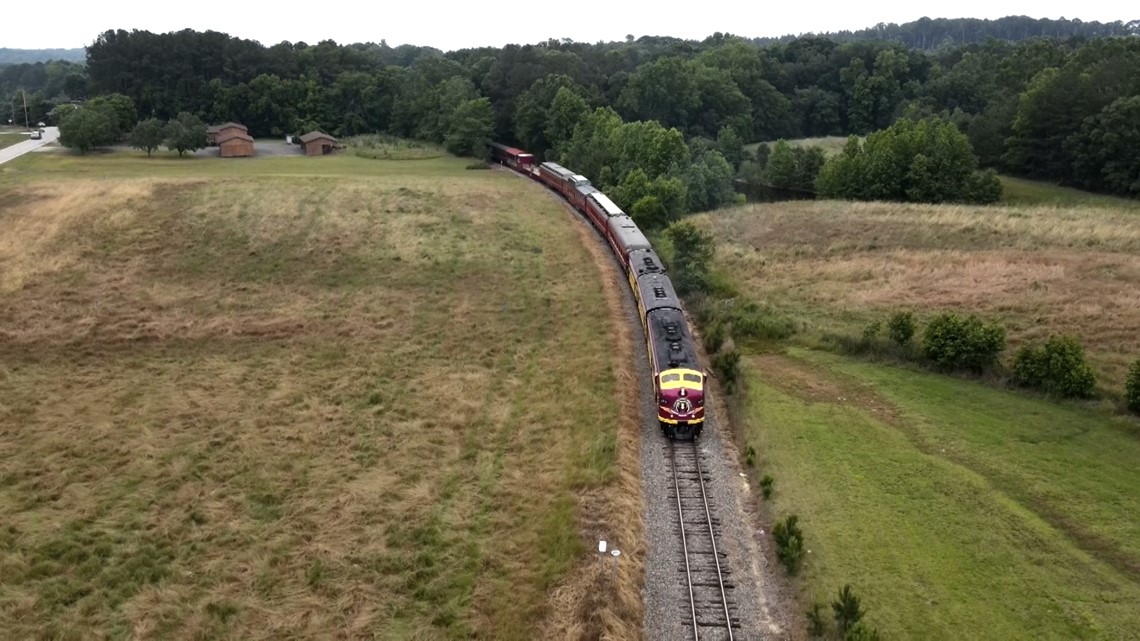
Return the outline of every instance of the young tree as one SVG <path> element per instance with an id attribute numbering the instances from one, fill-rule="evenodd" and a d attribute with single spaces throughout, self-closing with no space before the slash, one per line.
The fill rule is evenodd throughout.
<path id="1" fill-rule="evenodd" d="M 64 146 L 85 153 L 93 148 L 112 144 L 116 141 L 115 132 L 115 125 L 112 119 L 105 110 L 88 107 L 84 107 L 76 110 L 62 119 L 60 126 L 60 143 Z"/>
<path id="2" fill-rule="evenodd" d="M 167 123 L 165 130 L 165 145 L 170 149 L 177 150 L 181 158 L 187 151 L 192 152 L 207 147 L 206 134 L 206 127 L 198 117 L 186 112 L 182 112 L 173 120 Z"/>
<path id="3" fill-rule="evenodd" d="M 131 132 L 130 137 L 131 144 L 134 148 L 145 151 L 150 157 L 154 150 L 157 150 L 162 143 L 165 137 L 165 126 L 158 118 L 149 118 L 138 123 Z"/>

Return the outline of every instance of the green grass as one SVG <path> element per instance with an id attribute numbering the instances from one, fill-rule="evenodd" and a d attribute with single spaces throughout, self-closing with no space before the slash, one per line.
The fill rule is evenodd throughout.
<path id="1" fill-rule="evenodd" d="M 1136 422 L 993 389 L 975 382 L 856 361 L 795 348 L 786 356 L 768 356 L 750 366 L 744 437 L 758 453 L 758 472 L 776 478 L 773 514 L 798 513 L 810 548 L 804 571 L 805 604 L 813 598 L 829 601 L 843 584 L 851 583 L 870 608 L 869 621 L 889 638 L 958 639 L 1118 639 L 1130 637 L 1140 623 L 1140 472 L 1140 428 Z"/>
<path id="2" fill-rule="evenodd" d="M 1086 206 L 1140 209 L 1140 200 L 1098 194 L 1044 182 L 1006 176 L 1000 176 L 1003 188 L 1002 203 L 1012 205 L 1072 207 Z"/>
<path id="3" fill-rule="evenodd" d="M 841 136 L 830 136 L 826 137 L 808 138 L 787 140 L 788 144 L 795 147 L 817 146 L 822 148 L 826 156 L 830 156 L 840 152 L 847 142 L 847 137 Z M 762 142 L 756 142 L 744 146 L 746 150 L 754 152 Z M 777 141 L 766 141 L 769 146 L 773 145 Z"/>
<path id="4" fill-rule="evenodd" d="M 583 513 L 581 495 L 602 499 L 614 493 L 615 364 L 610 342 L 597 340 L 603 288 L 575 221 L 539 188 L 506 172 L 465 171 L 466 161 L 448 158 L 403 163 L 356 158 L 166 159 L 120 152 L 109 155 L 34 154 L 1 173 L 0 254 L 0 630 L 12 638 L 327 638 L 533 639 L 551 614 L 547 599 L 588 557 L 581 528 L 586 519 L 610 532 L 629 527 L 603 512 Z M 567 398 L 592 400 L 568 410 Z"/>
<path id="5" fill-rule="evenodd" d="M 0 167 L 0 183 L 32 181 L 47 178 L 58 180 L 113 177 L 118 178 L 140 177 L 165 179 L 219 177 L 392 176 L 454 176 L 456 171 L 461 171 L 471 161 L 446 156 L 415 162 L 370 159 L 342 153 L 328 156 L 312 157 L 301 156 L 240 158 L 226 159 L 215 157 L 180 157 L 174 152 L 157 152 L 149 158 L 144 152 L 126 151 L 80 155 L 64 150 L 51 153 L 27 154 Z"/>
<path id="6" fill-rule="evenodd" d="M 8 147 L 24 141 L 29 140 L 29 136 L 25 133 L 12 133 L 0 131 L 0 149 Z"/>

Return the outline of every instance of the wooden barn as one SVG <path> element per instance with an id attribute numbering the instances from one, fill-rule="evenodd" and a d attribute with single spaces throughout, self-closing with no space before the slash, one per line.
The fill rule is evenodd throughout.
<path id="1" fill-rule="evenodd" d="M 227 122 L 219 125 L 212 125 L 207 127 L 207 144 L 211 146 L 219 145 L 221 140 L 227 137 L 230 132 L 237 132 L 248 136 L 248 131 L 247 127 L 239 123 L 231 122 Z"/>
<path id="2" fill-rule="evenodd" d="M 337 148 L 338 144 L 337 139 L 329 135 L 319 131 L 314 131 L 301 136 L 300 140 L 305 154 L 308 156 L 325 155 L 330 153 Z"/>
<path id="3" fill-rule="evenodd" d="M 254 148 L 254 138 L 243 132 L 232 128 L 220 134 L 218 139 L 219 155 L 222 157 L 251 157 L 255 155 Z"/>

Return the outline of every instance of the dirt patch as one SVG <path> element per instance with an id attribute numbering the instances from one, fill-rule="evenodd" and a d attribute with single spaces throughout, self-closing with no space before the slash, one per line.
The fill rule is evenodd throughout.
<path id="1" fill-rule="evenodd" d="M 897 408 L 867 385 L 838 373 L 825 371 L 822 367 L 802 362 L 781 354 L 764 354 L 753 357 L 753 365 L 765 383 L 809 403 L 830 403 L 857 407 L 894 426 L 900 426 L 902 422 Z"/>

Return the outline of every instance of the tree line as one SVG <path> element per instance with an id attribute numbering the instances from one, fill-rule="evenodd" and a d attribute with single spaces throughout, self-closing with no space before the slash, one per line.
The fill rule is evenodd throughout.
<path id="1" fill-rule="evenodd" d="M 1132 122 L 1140 104 L 1140 38 L 1036 38 L 1016 43 L 993 40 L 924 52 L 890 41 L 841 42 L 816 36 L 759 46 L 745 39 L 719 33 L 701 42 L 652 37 L 594 44 L 552 40 L 535 45 L 469 49 L 445 53 L 427 47 L 282 43 L 270 47 L 215 32 L 105 31 L 88 49 L 86 92 L 91 96 L 118 93 L 132 98 L 141 116 L 169 119 L 187 111 L 208 122 L 239 120 L 257 137 L 320 129 L 339 136 L 378 132 L 444 143 L 454 127 L 457 108 L 482 119 L 488 110 L 472 101 L 487 99 L 492 136 L 514 141 L 543 157 L 557 151 L 553 137 L 571 137 L 565 124 L 548 132 L 545 119 L 561 86 L 580 98 L 589 113 L 606 108 L 626 123 L 653 121 L 680 133 L 687 145 L 697 139 L 699 153 L 712 141 L 736 173 L 740 168 L 741 152 L 724 148 L 721 135 L 744 141 L 871 133 L 887 128 L 904 115 L 920 120 L 938 115 L 967 135 L 981 166 L 1120 194 L 1140 193 Z M 471 131 L 484 126 L 463 115 Z"/>
<path id="2" fill-rule="evenodd" d="M 900 42 L 908 47 L 926 50 L 952 47 L 964 44 L 983 43 L 991 39 L 1014 42 L 1037 37 L 1072 38 L 1089 38 L 1140 35 L 1140 20 L 1106 22 L 1040 18 L 1024 16 L 1007 16 L 995 19 L 958 18 L 954 19 L 925 17 L 904 24 L 880 23 L 870 28 L 854 31 L 842 31 L 817 34 L 839 42 L 866 40 L 884 40 Z M 796 36 L 785 36 L 778 38 L 753 38 L 752 43 L 762 45 L 793 40 Z"/>

